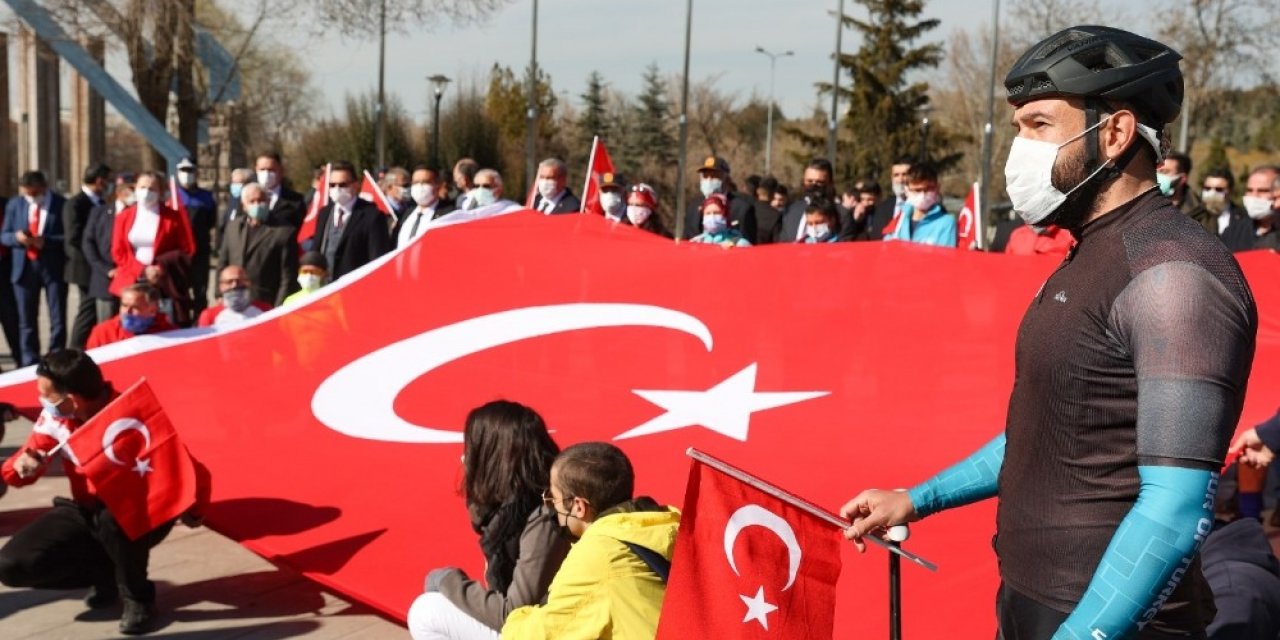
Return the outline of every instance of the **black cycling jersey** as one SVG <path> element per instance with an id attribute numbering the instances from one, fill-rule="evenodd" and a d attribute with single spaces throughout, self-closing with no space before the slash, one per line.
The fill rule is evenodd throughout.
<path id="1" fill-rule="evenodd" d="M 1032 600 L 1062 612 L 1070 612 L 1080 600 L 1118 526 L 1133 506 L 1139 490 L 1138 465 L 1170 465 L 1218 470 L 1239 417 L 1254 352 L 1258 318 L 1252 295 L 1235 259 L 1222 243 L 1153 190 L 1076 231 L 1077 245 L 1037 294 L 1025 316 L 1017 336 L 1015 381 L 1006 424 L 1007 447 L 1000 474 L 996 546 L 1003 582 Z M 1155 630 L 1194 632 L 1212 618 L 1212 600 L 1196 562 L 1149 626 Z"/>

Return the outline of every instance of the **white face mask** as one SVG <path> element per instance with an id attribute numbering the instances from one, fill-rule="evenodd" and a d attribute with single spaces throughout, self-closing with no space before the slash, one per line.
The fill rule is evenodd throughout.
<path id="1" fill-rule="evenodd" d="M 907 197 L 907 203 L 911 205 L 916 211 L 926 213 L 932 209 L 938 202 L 939 197 L 937 191 L 927 191 L 925 192 L 912 192 Z"/>
<path id="2" fill-rule="evenodd" d="M 632 225 L 638 227 L 644 224 L 652 216 L 652 208 L 641 206 L 626 206 L 626 214 L 628 219 Z"/>
<path id="3" fill-rule="evenodd" d="M 266 170 L 258 170 L 256 172 L 257 182 L 267 189 L 275 188 L 278 178 L 277 172 Z"/>
<path id="4" fill-rule="evenodd" d="M 496 201 L 496 197 L 492 189 L 485 187 L 477 187 L 469 193 L 470 200 L 473 204 L 472 208 L 478 208 L 491 205 Z"/>
<path id="5" fill-rule="evenodd" d="M 330 199 L 336 202 L 344 208 L 349 208 L 355 198 L 351 189 L 347 187 L 337 187 L 330 187 Z"/>
<path id="6" fill-rule="evenodd" d="M 1054 214 L 1072 193 L 1088 182 L 1112 162 L 1109 158 L 1082 181 L 1064 194 L 1053 185 L 1052 176 L 1059 150 L 1064 146 L 1087 134 L 1091 130 L 1100 126 L 1110 118 L 1109 114 L 1093 126 L 1059 144 L 1020 137 L 1014 138 L 1005 168 L 1006 189 L 1015 212 L 1029 225 L 1038 225 Z"/>
<path id="7" fill-rule="evenodd" d="M 153 208 L 158 204 L 159 197 L 158 193 L 148 188 L 142 187 L 135 189 L 134 196 L 139 204 L 143 207 L 149 209 Z"/>
<path id="8" fill-rule="evenodd" d="M 718 178 L 702 178 L 700 181 L 700 191 L 704 197 L 708 197 L 713 194 L 720 192 L 723 182 Z"/>
<path id="9" fill-rule="evenodd" d="M 624 203 L 620 194 L 615 192 L 601 192 L 599 198 L 601 206 L 607 215 L 618 218 L 623 212 Z"/>
<path id="10" fill-rule="evenodd" d="M 1210 189 L 1204 189 L 1201 194 L 1202 201 L 1206 203 L 1220 203 L 1225 201 L 1225 193 Z"/>
<path id="11" fill-rule="evenodd" d="M 552 179 L 539 179 L 537 187 L 540 195 L 545 199 L 549 199 L 558 192 L 556 181 Z"/>
<path id="12" fill-rule="evenodd" d="M 410 188 L 410 193 L 412 200 L 420 206 L 425 207 L 429 207 L 437 201 L 437 197 L 435 189 L 433 185 L 422 183 L 415 183 Z"/>
<path id="13" fill-rule="evenodd" d="M 829 225 L 826 223 L 821 223 L 816 225 L 810 225 L 806 226 L 806 234 L 809 238 L 818 239 L 822 238 L 828 235 L 830 231 Z"/>
<path id="14" fill-rule="evenodd" d="M 312 292 L 320 288 L 323 284 L 323 279 L 318 275 L 310 273 L 302 273 L 296 278 L 302 290 Z"/>
<path id="15" fill-rule="evenodd" d="M 178 181 L 181 186 L 185 188 L 190 188 L 196 185 L 196 174 L 192 171 L 179 171 L 177 175 Z"/>
<path id="16" fill-rule="evenodd" d="M 1253 196 L 1244 196 L 1242 200 L 1243 205 L 1250 218 L 1254 220 L 1260 220 L 1268 218 L 1273 214 L 1272 205 L 1272 200 L 1268 198 L 1264 198 Z"/>
<path id="17" fill-rule="evenodd" d="M 900 200 L 904 198 L 906 193 L 906 187 L 905 183 L 893 182 L 892 181 L 891 186 L 892 190 L 896 198 Z"/>

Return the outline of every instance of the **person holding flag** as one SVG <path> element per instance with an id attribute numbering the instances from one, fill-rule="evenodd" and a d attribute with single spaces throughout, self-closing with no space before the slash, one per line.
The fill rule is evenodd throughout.
<path id="1" fill-rule="evenodd" d="M 101 413 L 127 415 L 133 404 L 130 394 L 121 397 L 105 379 L 96 363 L 81 350 L 65 350 L 46 355 L 36 368 L 38 398 L 43 409 L 27 442 L 0 467 L 5 483 L 16 488 L 34 483 L 46 472 L 54 457 L 59 457 L 71 488 L 72 499 L 55 498 L 54 507 L 15 533 L 0 551 L 0 582 L 7 586 L 49 589 L 90 588 L 84 603 L 92 609 L 110 607 L 123 597 L 120 632 L 131 635 L 149 632 L 155 623 L 155 585 L 147 578 L 150 550 L 162 541 L 179 519 L 188 526 L 199 526 L 210 499 L 210 474 L 178 443 L 166 418 L 153 415 L 144 420 L 89 421 Z M 144 435 L 147 444 L 130 457 L 128 441 L 137 440 Z M 142 486 L 145 493 L 129 492 L 130 486 Z M 124 466 L 120 460 L 132 457 L 132 465 Z M 106 457 L 111 464 L 96 464 Z M 174 458 L 185 463 L 169 465 Z"/>
<path id="2" fill-rule="evenodd" d="M 845 534 L 856 542 L 872 531 L 997 496 L 996 548 L 1001 582 L 996 609 L 1001 638 L 1034 639 L 1203 638 L 1215 609 L 1196 551 L 1212 529 L 1218 475 L 1240 415 L 1256 346 L 1258 315 L 1253 296 L 1236 260 L 1224 245 L 1160 194 L 1154 174 L 1165 150 L 1160 132 L 1181 112 L 1183 89 L 1180 54 L 1163 44 L 1116 28 L 1078 25 L 1034 45 L 1014 65 L 1005 80 L 1017 132 L 1005 170 L 1013 208 L 1028 225 L 1066 228 L 1079 242 L 1047 280 L 1022 319 L 1015 350 L 1015 375 L 1004 431 L 967 458 L 908 491 L 865 490 L 844 506 L 840 514 L 854 521 Z"/>

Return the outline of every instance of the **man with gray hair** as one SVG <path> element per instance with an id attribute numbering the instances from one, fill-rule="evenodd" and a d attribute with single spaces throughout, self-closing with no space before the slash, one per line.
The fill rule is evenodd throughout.
<path id="1" fill-rule="evenodd" d="M 1248 177 L 1243 204 L 1246 211 L 1253 222 L 1255 234 L 1253 249 L 1263 249 L 1280 250 L 1280 238 L 1275 229 L 1277 205 L 1280 201 L 1280 166 L 1264 165 L 1253 169 Z M 1280 522 L 1278 517 L 1274 522 Z"/>
<path id="2" fill-rule="evenodd" d="M 253 171 L 247 168 L 237 168 L 232 170 L 228 190 L 228 195 L 223 209 L 217 219 L 217 235 L 214 245 L 215 252 L 220 252 L 222 245 L 227 223 L 235 219 L 242 214 L 240 203 L 243 188 L 246 184 L 254 182 L 255 178 Z"/>
<path id="3" fill-rule="evenodd" d="M 537 174 L 537 194 L 534 199 L 533 208 L 538 211 L 548 214 L 572 213 L 581 211 L 581 202 L 567 187 L 567 169 L 564 162 L 556 158 L 548 158 L 539 164 Z"/>

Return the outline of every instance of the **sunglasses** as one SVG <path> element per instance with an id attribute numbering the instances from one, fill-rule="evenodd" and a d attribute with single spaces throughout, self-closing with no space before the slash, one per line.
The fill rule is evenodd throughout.
<path id="1" fill-rule="evenodd" d="M 1228 188 L 1222 187 L 1205 187 L 1204 190 L 1209 191 L 1213 191 L 1219 193 L 1226 193 Z"/>

